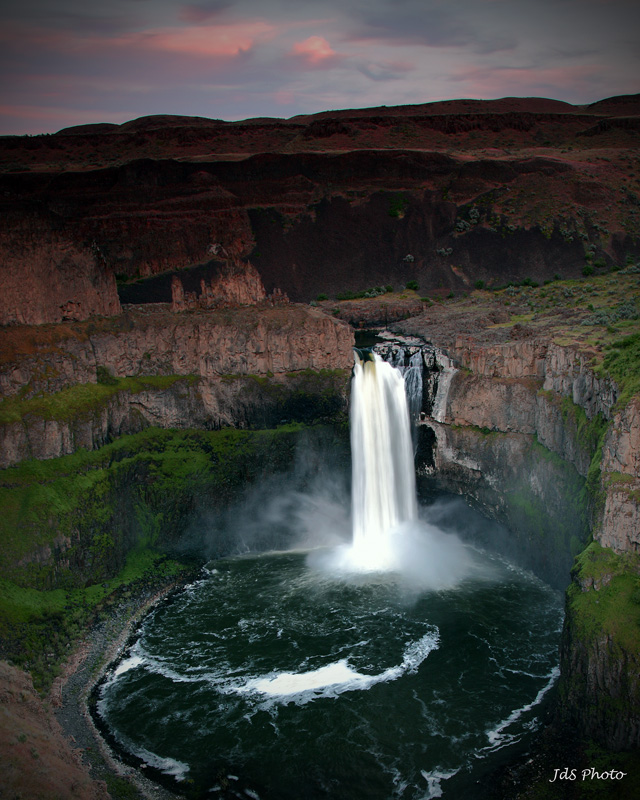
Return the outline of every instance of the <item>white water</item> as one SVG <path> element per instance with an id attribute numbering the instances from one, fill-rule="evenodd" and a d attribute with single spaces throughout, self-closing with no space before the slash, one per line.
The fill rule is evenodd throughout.
<path id="1" fill-rule="evenodd" d="M 312 565 L 334 575 L 357 573 L 396 573 L 407 588 L 438 590 L 455 586 L 475 570 L 474 560 L 470 552 L 455 535 L 445 533 L 435 526 L 418 520 L 413 449 L 410 420 L 404 380 L 400 371 L 373 353 L 363 362 L 356 351 L 352 391 L 351 415 L 352 483 L 352 544 L 309 559 Z"/>
<path id="2" fill-rule="evenodd" d="M 353 538 L 352 551 L 353 563 L 365 569 L 387 569 L 395 567 L 394 550 L 394 537 L 401 526 L 417 519 L 413 450 L 404 381 L 400 372 L 374 353 L 371 360 L 361 361 L 357 353 L 352 386 L 351 421 Z"/>
<path id="3" fill-rule="evenodd" d="M 436 396 L 433 403 L 432 418 L 438 422 L 444 423 L 446 418 L 447 404 L 449 390 L 453 377 L 457 371 L 452 361 L 440 353 L 437 360 L 441 370 L 438 381 L 438 386 Z"/>
<path id="4" fill-rule="evenodd" d="M 276 699 L 282 703 L 293 701 L 301 705 L 321 697 L 334 697 L 347 691 L 366 690 L 377 684 L 396 680 L 407 673 L 414 673 L 431 652 L 439 647 L 439 637 L 436 629 L 426 634 L 420 639 L 410 643 L 406 646 L 402 663 L 392 666 L 377 674 L 363 674 L 352 668 L 347 657 L 314 670 L 298 672 L 280 672 L 276 674 L 249 680 L 246 684 L 231 690 L 242 694 L 259 693 Z"/>

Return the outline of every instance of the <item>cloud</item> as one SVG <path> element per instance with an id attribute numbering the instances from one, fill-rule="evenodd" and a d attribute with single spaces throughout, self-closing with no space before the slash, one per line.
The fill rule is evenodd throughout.
<path id="1" fill-rule="evenodd" d="M 258 40 L 271 37 L 275 32 L 275 27 L 267 22 L 259 21 L 249 21 L 220 25 L 192 26 L 180 28 L 169 28 L 133 33 L 111 40 L 106 40 L 104 44 L 119 47 L 141 47 L 147 49 L 178 53 L 188 56 L 213 57 L 232 57 L 250 51 Z"/>
<path id="2" fill-rule="evenodd" d="M 325 68 L 334 66 L 345 58 L 336 52 L 325 38 L 314 34 L 303 41 L 294 43 L 289 55 L 300 59 L 307 66 L 313 68 Z"/>
<path id="3" fill-rule="evenodd" d="M 368 78 L 374 81 L 401 80 L 408 73 L 416 69 L 416 62 L 402 61 L 382 61 L 380 62 L 363 62 L 358 65 L 358 70 Z"/>
<path id="4" fill-rule="evenodd" d="M 609 95 L 639 92 L 638 40 L 635 34 L 640 6 L 630 0 L 470 0 L 382 0 L 139 0 L 112 0 L 107 4 L 89 4 L 82 0 L 5 0 L 0 38 L 0 74 L 12 77 L 0 86 L 0 101 L 7 110 L 0 131 L 20 132 L 18 120 L 22 112 L 25 132 L 35 132 L 39 113 L 42 131 L 82 122 L 129 118 L 143 114 L 192 114 L 234 119 L 281 114 L 283 105 L 292 116 L 335 108 L 417 103 L 463 96 L 544 95 L 578 103 L 590 102 Z"/>
<path id="5" fill-rule="evenodd" d="M 232 7 L 232 3 L 225 0 L 209 0 L 206 2 L 195 4 L 188 4 L 182 7 L 180 14 L 180 19 L 190 23 L 201 23 L 207 21 Z"/>
<path id="6" fill-rule="evenodd" d="M 445 10 L 434 9 L 425 14 L 423 9 L 404 9 L 402 13 L 392 8 L 375 9 L 371 8 L 358 18 L 354 18 L 347 34 L 349 39 L 355 41 L 371 41 L 384 42 L 398 45 L 419 44 L 434 47 L 464 46 L 474 39 L 473 31 L 462 18 Z"/>

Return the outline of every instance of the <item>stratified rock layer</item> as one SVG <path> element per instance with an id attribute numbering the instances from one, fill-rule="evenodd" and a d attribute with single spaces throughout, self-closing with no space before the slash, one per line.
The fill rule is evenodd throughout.
<path id="1" fill-rule="evenodd" d="M 53 458 L 73 452 L 80 447 L 94 449 L 120 435 L 135 432 L 147 426 L 212 429 L 227 426 L 256 427 L 278 423 L 277 412 L 287 419 L 311 419 L 314 413 L 322 415 L 322 394 L 345 394 L 345 378 L 335 379 L 329 374 L 319 384 L 313 375 L 323 371 L 346 370 L 352 365 L 353 332 L 348 326 L 313 309 L 296 306 L 263 307 L 178 314 L 161 311 L 150 314 L 128 313 L 106 325 L 58 329 L 56 342 L 40 341 L 41 331 L 33 330 L 33 344 L 4 364 L 0 378 L 4 396 L 20 394 L 22 399 L 5 411 L 9 419 L 0 426 L 2 441 L 0 464 L 4 468 L 27 458 Z M 160 385 L 151 381 L 117 385 L 117 379 L 166 376 L 170 382 Z M 42 393 L 53 394 L 49 405 L 33 405 Z M 101 392 L 91 390 L 99 379 L 107 383 Z M 336 413 L 325 402 L 324 414 Z M 88 384 L 91 400 L 83 400 Z"/>

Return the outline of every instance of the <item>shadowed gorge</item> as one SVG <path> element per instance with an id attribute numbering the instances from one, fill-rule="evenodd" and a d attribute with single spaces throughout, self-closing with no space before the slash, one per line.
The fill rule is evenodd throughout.
<path id="1" fill-rule="evenodd" d="M 523 798 L 537 787 L 551 798 L 588 797 L 589 787 L 551 779 L 561 763 L 621 770 L 625 780 L 597 785 L 602 797 L 632 797 L 639 776 L 640 626 L 640 230 L 638 220 L 638 97 L 580 107 L 543 100 L 461 101 L 238 123 L 161 116 L 39 137 L 0 137 L 0 322 L 0 634 L 11 712 L 30 681 L 55 706 L 65 734 L 81 744 L 87 785 L 112 797 L 145 796 L 144 773 L 186 796 L 294 798 L 301 779 L 308 797 L 482 797 Z M 18 792 L 35 720 L 49 716 L 34 702 L 24 729 L 1 731 L 13 789 Z M 136 767 L 124 775 L 104 760 L 82 709 L 87 702 L 115 754 Z M 68 756 L 43 745 L 42 779 Z M 304 766 L 302 778 L 281 760 L 283 746 Z M 415 728 L 405 730 L 393 717 L 395 704 Z M 499 696 L 495 715 L 482 698 Z M 157 724 L 174 714 L 177 728 Z M 50 725 L 37 741 L 57 735 Z"/>

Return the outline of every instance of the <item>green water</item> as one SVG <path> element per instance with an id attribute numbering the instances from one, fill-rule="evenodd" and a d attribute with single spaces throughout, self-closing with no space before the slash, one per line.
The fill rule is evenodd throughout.
<path id="1" fill-rule="evenodd" d="M 199 580 L 156 608 L 145 620 L 128 652 L 102 684 L 97 712 L 120 748 L 192 796 L 290 800 L 310 799 L 353 800 L 483 797 L 485 776 L 530 739 L 556 678 L 562 609 L 560 596 L 532 575 L 491 556 L 476 554 L 472 574 L 455 588 L 436 592 L 408 588 L 399 576 L 373 574 L 337 579 L 313 566 L 306 553 L 292 552 L 230 558 L 210 564 Z"/>

